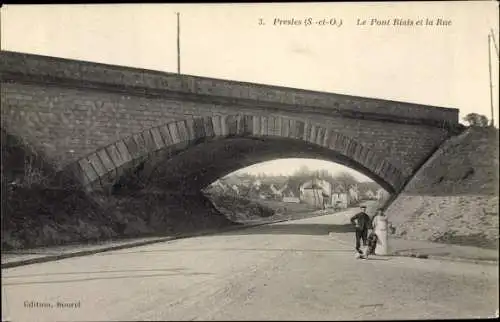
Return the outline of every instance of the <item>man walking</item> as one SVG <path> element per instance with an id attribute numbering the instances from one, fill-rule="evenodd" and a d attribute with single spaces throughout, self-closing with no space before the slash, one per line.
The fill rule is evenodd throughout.
<path id="1" fill-rule="evenodd" d="M 355 233 L 356 241 L 355 248 L 357 252 L 361 258 L 366 258 L 360 248 L 361 247 L 360 243 L 362 239 L 364 248 L 367 246 L 367 242 L 368 230 L 371 226 L 371 222 L 370 218 L 366 212 L 366 206 L 360 206 L 361 212 L 360 212 L 353 216 L 350 220 L 353 225 L 355 225 Z"/>

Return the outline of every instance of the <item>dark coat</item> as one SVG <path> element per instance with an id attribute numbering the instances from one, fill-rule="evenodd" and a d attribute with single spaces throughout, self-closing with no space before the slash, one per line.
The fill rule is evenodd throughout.
<path id="1" fill-rule="evenodd" d="M 370 228 L 371 228 L 371 220 L 369 216 L 364 212 L 360 212 L 353 216 L 350 220 L 353 225 L 355 225 L 356 221 L 357 221 L 359 225 L 360 226 L 355 229 L 362 231 L 367 230 Z"/>

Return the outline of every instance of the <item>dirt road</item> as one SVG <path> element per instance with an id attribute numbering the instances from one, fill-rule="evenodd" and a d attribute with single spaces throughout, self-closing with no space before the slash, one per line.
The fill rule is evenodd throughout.
<path id="1" fill-rule="evenodd" d="M 345 213 L 326 216 L 269 225 L 225 233 L 220 235 L 191 238 L 52 262 L 2 270 L 2 318 L 13 321 L 172 320 L 338 320 L 464 318 L 494 316 L 498 306 L 498 266 L 400 257 L 375 257 L 370 260 L 356 260 L 351 246 L 328 236 L 328 231 L 347 232 L 351 229 L 345 223 Z"/>

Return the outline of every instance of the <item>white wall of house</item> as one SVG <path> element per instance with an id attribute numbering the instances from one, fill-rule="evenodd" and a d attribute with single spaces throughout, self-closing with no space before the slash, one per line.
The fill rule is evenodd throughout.
<path id="1" fill-rule="evenodd" d="M 334 207 L 336 206 L 344 209 L 348 207 L 349 203 L 349 195 L 346 193 L 333 193 L 332 196 L 332 204 Z"/>
<path id="2" fill-rule="evenodd" d="M 300 192 L 300 196 L 299 197 L 302 202 L 312 205 L 316 207 L 323 207 L 323 203 L 327 207 L 331 206 L 330 198 L 323 200 L 323 194 L 330 196 L 332 189 L 330 182 L 323 180 L 319 179 L 315 179 L 303 183 L 299 188 Z M 316 189 L 312 189 L 313 184 L 319 188 Z"/>
<path id="3" fill-rule="evenodd" d="M 296 197 L 283 197 L 283 201 L 287 203 L 300 203 L 300 199 Z"/>
<path id="4" fill-rule="evenodd" d="M 322 193 L 323 195 L 323 190 L 321 189 L 303 189 L 302 188 L 301 193 L 302 191 L 300 200 L 303 202 L 316 207 L 322 207 L 323 203 L 323 198 Z"/>
<path id="5" fill-rule="evenodd" d="M 322 188 L 323 192 L 327 194 L 327 195 L 331 195 L 332 189 L 331 183 L 327 181 L 323 180 L 315 180 L 315 184 L 319 185 Z"/>

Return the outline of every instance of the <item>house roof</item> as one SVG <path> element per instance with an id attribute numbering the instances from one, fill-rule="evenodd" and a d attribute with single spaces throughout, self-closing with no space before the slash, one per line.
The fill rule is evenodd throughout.
<path id="1" fill-rule="evenodd" d="M 340 185 L 335 185 L 332 190 L 333 193 L 345 193 L 346 191 L 344 187 Z"/>

